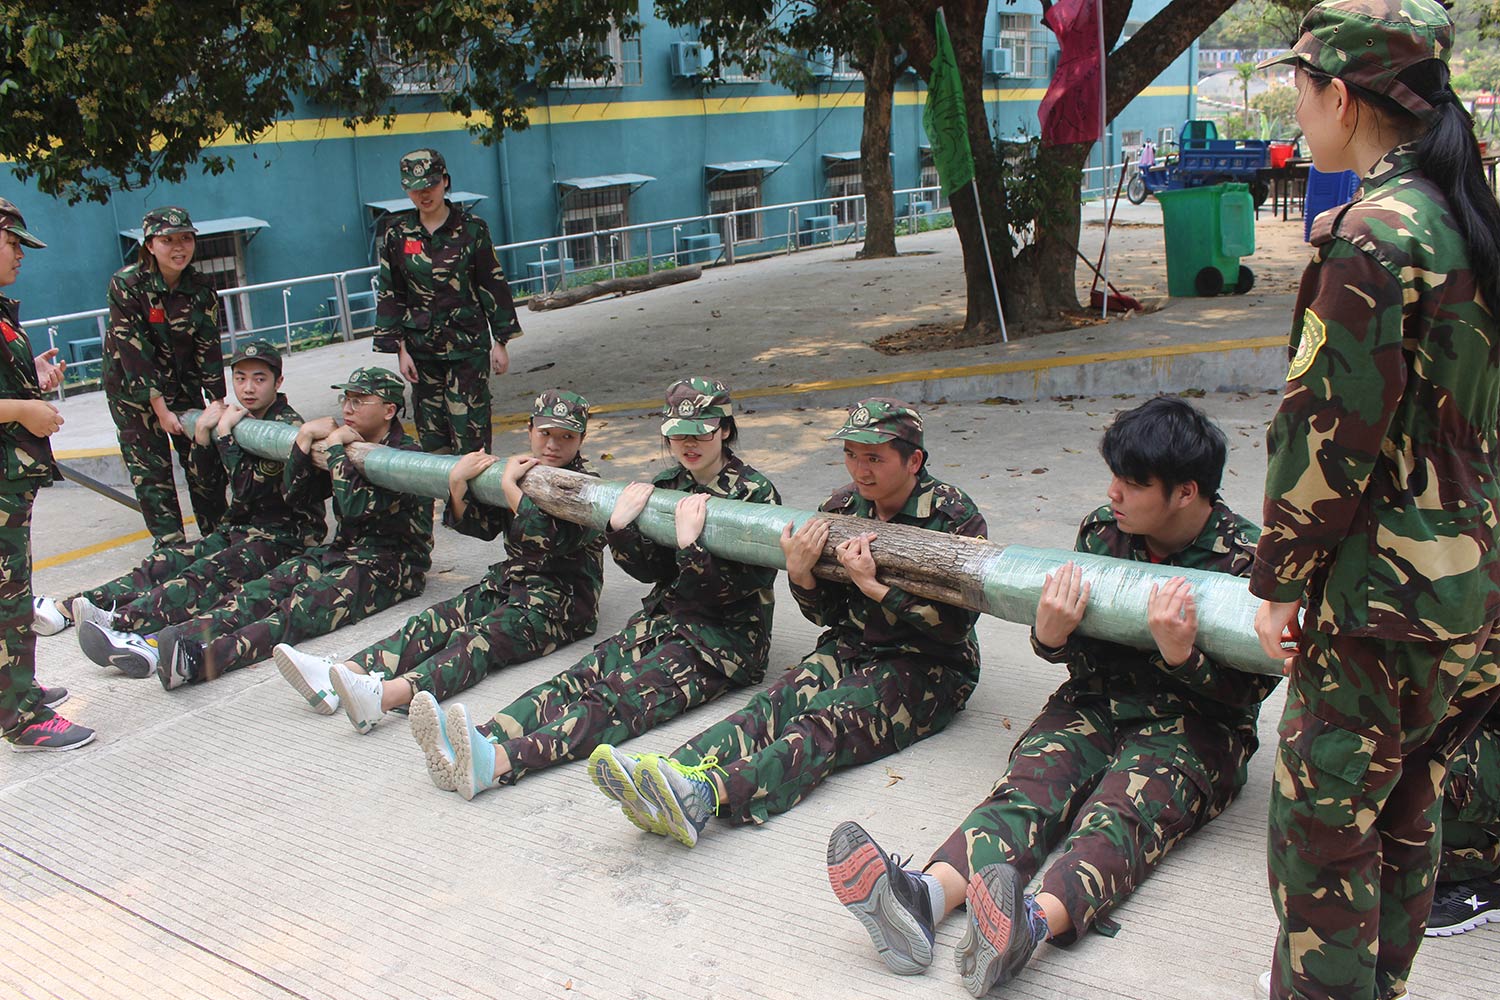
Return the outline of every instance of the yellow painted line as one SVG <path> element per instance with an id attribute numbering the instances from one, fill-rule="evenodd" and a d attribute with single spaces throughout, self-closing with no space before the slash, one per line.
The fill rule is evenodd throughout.
<path id="1" fill-rule="evenodd" d="M 96 448 L 54 452 L 54 457 L 60 461 L 97 458 L 120 455 L 118 448 Z"/>
<path id="2" fill-rule="evenodd" d="M 146 529 L 78 549 L 34 561 L 33 572 L 63 564 L 150 538 L 151 534 Z M 195 517 L 191 516 L 184 519 L 185 524 L 195 523 Z"/>

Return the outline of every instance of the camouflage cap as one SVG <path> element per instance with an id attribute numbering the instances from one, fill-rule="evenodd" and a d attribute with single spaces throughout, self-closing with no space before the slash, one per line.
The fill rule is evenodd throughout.
<path id="1" fill-rule="evenodd" d="M 198 233 L 185 209 L 173 206 L 169 206 L 150 210 L 143 219 L 143 241 L 154 237 L 185 232 Z"/>
<path id="2" fill-rule="evenodd" d="M 709 378 L 693 377 L 678 381 L 669 387 L 662 410 L 663 420 L 661 430 L 662 436 L 695 435 L 708 433 L 718 429 L 722 420 L 733 415 L 733 405 L 729 391 L 723 383 Z"/>
<path id="3" fill-rule="evenodd" d="M 861 401 L 851 407 L 844 425 L 828 440 L 843 440 L 866 444 L 879 444 L 894 440 L 903 440 L 925 451 L 922 420 L 920 414 L 911 406 L 901 401 L 888 398 L 873 397 Z"/>
<path id="4" fill-rule="evenodd" d="M 266 340 L 252 340 L 240 345 L 230 358 L 228 364 L 231 369 L 240 362 L 248 360 L 260 361 L 266 365 L 279 377 L 282 373 L 282 358 L 278 349 Z"/>
<path id="5" fill-rule="evenodd" d="M 1452 44 L 1453 24 L 1446 10 L 1435 0 L 1324 0 L 1306 14 L 1301 25 L 1299 38 L 1291 50 L 1257 64 L 1259 69 L 1278 64 L 1296 63 L 1390 98 L 1421 118 L 1435 113 L 1433 105 L 1397 79 L 1404 70 L 1433 58 L 1446 62 Z"/>
<path id="6" fill-rule="evenodd" d="M 559 389 L 545 391 L 538 395 L 533 402 L 531 423 L 534 428 L 554 427 L 571 430 L 581 434 L 586 433 L 589 404 L 587 400 L 579 394 Z"/>
<path id="7" fill-rule="evenodd" d="M 6 199 L 0 197 L 0 231 L 14 233 L 23 245 L 34 248 L 45 248 L 46 244 L 25 229 L 25 222 L 19 210 L 13 203 Z"/>
<path id="8" fill-rule="evenodd" d="M 350 375 L 345 383 L 330 386 L 348 393 L 368 394 L 374 395 L 385 401 L 399 405 L 404 403 L 405 393 L 405 383 L 394 373 L 384 368 L 371 366 L 357 368 Z"/>
<path id="9" fill-rule="evenodd" d="M 433 186 L 442 181 L 447 171 L 446 163 L 442 155 L 435 150 L 425 148 L 412 151 L 404 155 L 400 162 L 401 183 L 404 190 L 422 190 Z"/>

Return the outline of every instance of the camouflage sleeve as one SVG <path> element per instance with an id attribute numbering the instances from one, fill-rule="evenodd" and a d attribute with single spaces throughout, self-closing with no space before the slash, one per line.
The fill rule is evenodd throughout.
<path id="1" fill-rule="evenodd" d="M 508 508 L 490 505 L 477 501 L 470 494 L 461 517 L 454 517 L 451 504 L 445 502 L 443 517 L 444 525 L 464 535 L 490 541 L 509 529 L 514 515 Z"/>
<path id="2" fill-rule="evenodd" d="M 816 588 L 806 589 L 789 582 L 789 588 L 803 616 L 815 625 L 826 627 L 847 617 L 850 596 L 853 588 L 849 585 L 820 579 Z"/>
<path id="3" fill-rule="evenodd" d="M 641 582 L 653 584 L 671 579 L 676 569 L 676 549 L 660 545 L 646 538 L 633 523 L 620 530 L 606 529 L 605 533 L 614 561 L 628 574 Z"/>
<path id="4" fill-rule="evenodd" d="M 232 434 L 219 435 L 215 430 L 214 437 L 214 444 L 216 448 L 221 462 L 231 477 L 238 468 L 243 456 L 243 452 Z"/>
<path id="5" fill-rule="evenodd" d="M 202 391 L 209 400 L 219 400 L 224 398 L 227 390 L 224 374 L 224 362 L 220 337 L 218 296 L 205 281 L 194 298 L 193 312 L 195 361 Z"/>
<path id="6" fill-rule="evenodd" d="M 373 349 L 376 353 L 397 353 L 405 338 L 404 325 L 407 286 L 404 270 L 398 265 L 392 230 L 389 226 L 380 242 L 378 288 Z"/>
<path id="7" fill-rule="evenodd" d="M 674 589 L 683 594 L 690 594 L 704 602 L 722 605 L 732 604 L 773 585 L 778 571 L 773 568 L 759 567 L 720 558 L 712 554 L 698 541 L 684 549 L 676 550 L 676 561 L 678 576 Z"/>
<path id="8" fill-rule="evenodd" d="M 326 447 L 335 511 L 341 518 L 354 519 L 384 510 L 399 511 L 401 494 L 374 486 L 357 469 L 341 444 L 334 444 Z"/>
<path id="9" fill-rule="evenodd" d="M 1284 602 L 1302 597 L 1308 578 L 1349 531 L 1408 377 L 1402 344 L 1403 292 L 1400 282 L 1384 266 L 1343 239 L 1332 241 L 1319 270 L 1317 287 L 1300 320 L 1296 350 L 1280 407 L 1267 432 L 1268 466 L 1262 532 L 1250 581 L 1250 592 L 1263 599 Z"/>
<path id="10" fill-rule="evenodd" d="M 474 251 L 471 260 L 471 280 L 481 308 L 488 320 L 491 335 L 495 343 L 502 344 L 523 335 L 510 288 L 498 259 L 487 227 L 482 220 L 475 219 L 478 224 Z"/>
<path id="11" fill-rule="evenodd" d="M 899 620 L 935 640 L 948 645 L 959 645 L 965 642 L 978 619 L 978 613 L 947 604 L 916 596 L 895 585 L 889 585 L 888 591 L 880 604 Z"/>
<path id="12" fill-rule="evenodd" d="M 1047 646 L 1038 641 L 1034 625 L 1030 632 L 1030 640 L 1033 651 L 1040 658 L 1047 662 L 1057 664 L 1066 664 L 1070 661 L 1074 652 L 1071 639 L 1059 647 Z"/>
<path id="13" fill-rule="evenodd" d="M 157 359 L 157 346 L 147 315 L 148 307 L 141 297 L 132 294 L 118 274 L 111 278 L 108 291 L 109 322 L 105 339 L 105 350 L 110 353 L 127 391 L 127 399 L 143 404 L 156 397 L 163 396 Z"/>
<path id="14" fill-rule="evenodd" d="M 1159 653 L 1153 654 L 1151 660 L 1154 666 L 1173 679 L 1205 697 L 1236 708 L 1247 708 L 1261 703 L 1280 681 L 1281 677 L 1252 674 L 1223 666 L 1212 659 L 1195 646 L 1186 661 L 1174 667 L 1167 664 Z"/>
<path id="15" fill-rule="evenodd" d="M 201 445 L 194 440 L 189 449 L 187 464 L 185 470 L 191 481 L 210 482 L 220 466 L 228 468 L 215 441 Z"/>
<path id="16" fill-rule="evenodd" d="M 310 453 L 301 449 L 294 443 L 282 473 L 287 499 L 296 505 L 320 503 L 332 495 L 332 484 L 330 474 L 314 465 Z"/>

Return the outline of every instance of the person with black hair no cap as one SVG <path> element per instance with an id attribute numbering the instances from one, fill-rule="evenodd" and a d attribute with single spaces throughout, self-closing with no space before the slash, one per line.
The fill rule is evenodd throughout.
<path id="1" fill-rule="evenodd" d="M 1264 63 L 1295 65 L 1299 122 L 1318 170 L 1354 170 L 1364 177 L 1354 202 L 1322 214 L 1312 225 L 1314 256 L 1302 280 L 1291 328 L 1290 361 L 1282 402 L 1268 429 L 1265 519 L 1249 590 L 1263 600 L 1255 626 L 1266 654 L 1286 658 L 1290 676 L 1270 805 L 1269 877 L 1280 930 L 1263 992 L 1275 997 L 1387 1000 L 1402 997 L 1432 904 L 1444 766 L 1500 694 L 1500 412 L 1500 206 L 1485 182 L 1470 118 L 1450 91 L 1448 60 L 1454 26 L 1436 0 L 1326 0 L 1307 13 L 1294 49 Z"/>

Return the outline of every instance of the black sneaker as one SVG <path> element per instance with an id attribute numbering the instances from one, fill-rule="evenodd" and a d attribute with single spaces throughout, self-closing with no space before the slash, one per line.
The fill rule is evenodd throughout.
<path id="1" fill-rule="evenodd" d="M 1466 882 L 1446 883 L 1439 886 L 1425 932 L 1426 936 L 1451 936 L 1464 933 L 1491 922 L 1500 923 L 1500 883 L 1483 879 L 1476 879 Z"/>
<path id="2" fill-rule="evenodd" d="M 862 922 L 885 964 L 900 976 L 921 974 L 932 964 L 935 922 L 930 894 L 921 874 L 905 869 L 900 859 L 887 855 L 857 823 L 843 822 L 831 833 L 827 848 L 827 870 L 830 883 L 839 901 Z"/>
<path id="3" fill-rule="evenodd" d="M 1010 865 L 994 863 L 971 875 L 966 895 L 967 917 L 965 932 L 955 951 L 955 964 L 965 986 L 974 997 L 983 997 L 993 986 L 1011 981 L 1026 963 L 1046 931 L 1033 920 L 1019 873 Z"/>
<path id="4" fill-rule="evenodd" d="M 54 716 L 44 721 L 37 722 L 25 727 L 10 740 L 12 749 L 17 752 L 58 752 L 76 749 L 93 741 L 96 735 L 94 731 L 80 725 L 72 723 L 60 716 Z"/>
<path id="5" fill-rule="evenodd" d="M 202 678 L 203 646 L 201 642 L 181 636 L 181 626 L 172 625 L 163 629 L 156 635 L 160 654 L 156 669 L 158 679 L 165 690 L 171 690 Z"/>
<path id="6" fill-rule="evenodd" d="M 50 709 L 55 709 L 63 703 L 67 701 L 70 696 L 65 686 L 55 686 L 49 687 L 41 686 L 41 704 Z"/>

